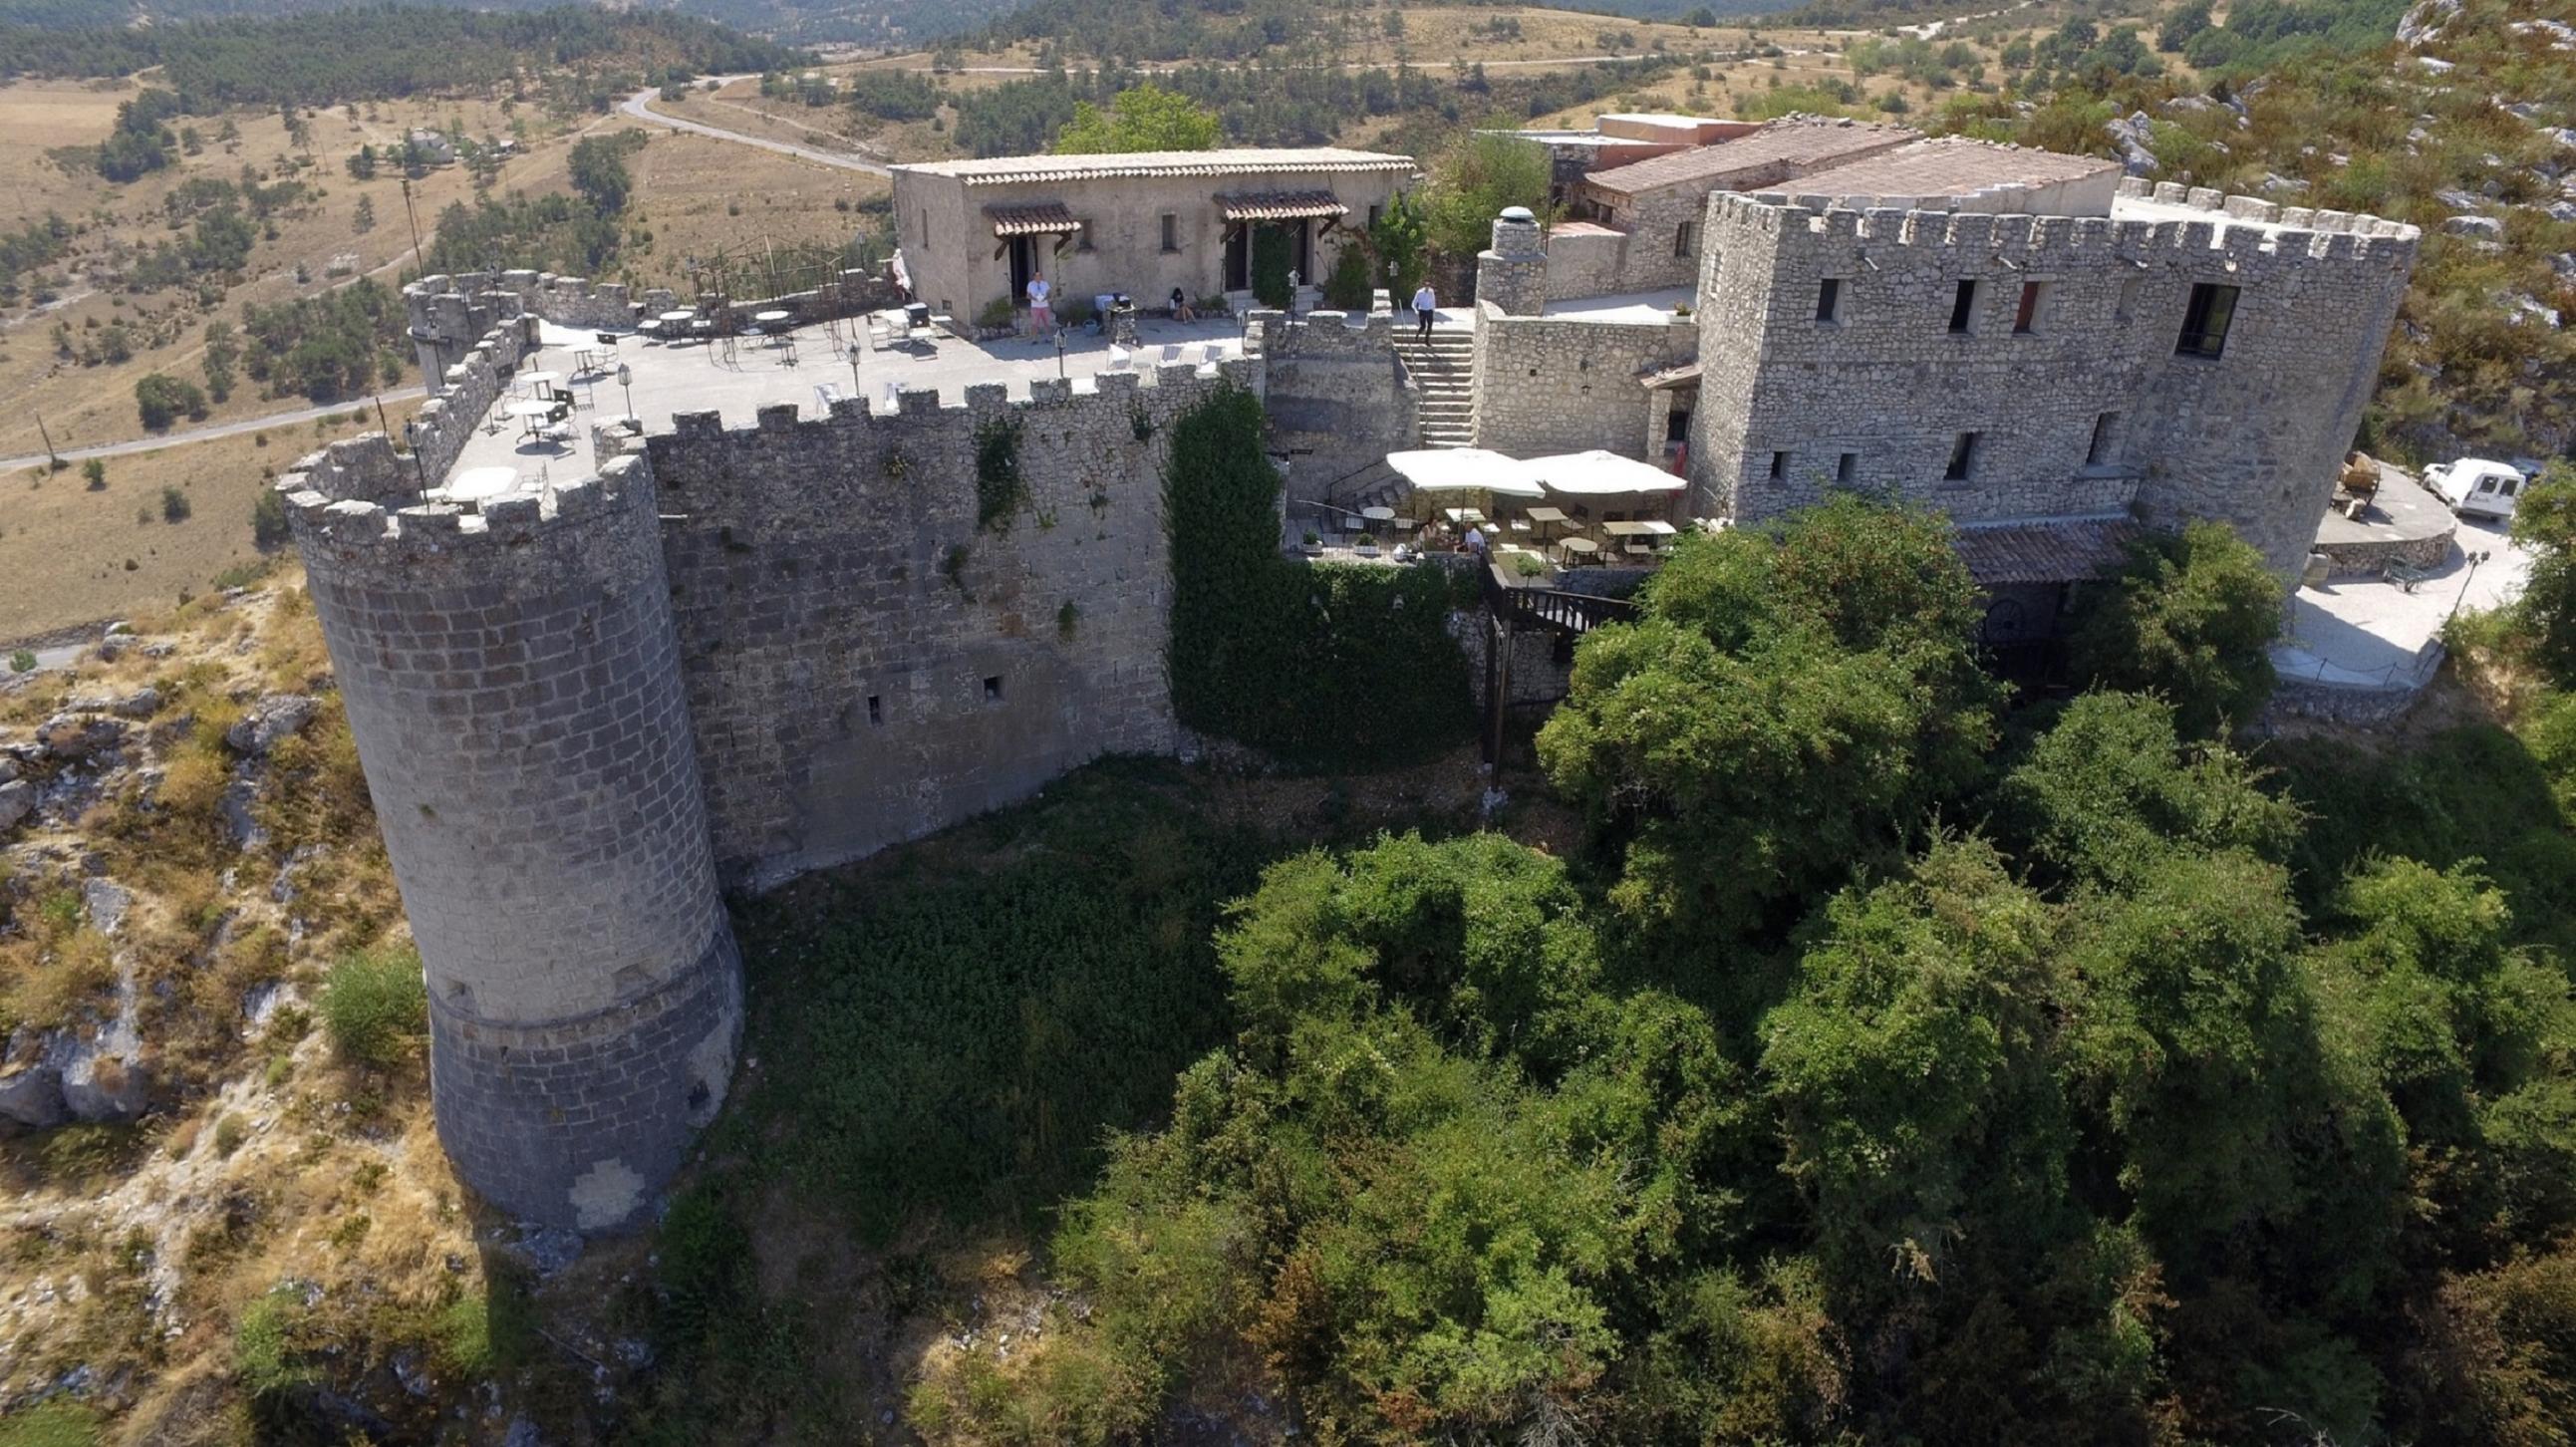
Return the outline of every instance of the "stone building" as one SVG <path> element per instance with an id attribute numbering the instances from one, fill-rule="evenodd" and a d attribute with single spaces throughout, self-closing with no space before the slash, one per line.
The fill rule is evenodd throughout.
<path id="1" fill-rule="evenodd" d="M 1566 194 L 1566 218 L 1549 232 L 1549 296 L 1564 298 L 1689 287 L 1696 282 L 1706 199 L 1716 192 L 1764 189 L 1915 141 L 1916 134 L 1901 127 L 1792 116 L 1684 149 L 1586 173 Z"/>
<path id="2" fill-rule="evenodd" d="M 1965 142 L 1930 142 L 1806 179 L 1797 191 L 1713 198 L 1699 292 L 1699 397 L 1689 430 L 1694 512 L 1746 521 L 1776 515 L 1842 487 L 1892 492 L 1937 507 L 1964 525 L 2045 519 L 2227 520 L 2286 578 L 2301 563 L 2370 393 L 2418 244 L 2412 226 L 2120 178 L 2115 164 Z"/>
<path id="3" fill-rule="evenodd" d="M 1145 307 L 1160 307 L 1175 286 L 1191 297 L 1250 294 L 1255 250 L 1272 238 L 1285 247 L 1289 266 L 1310 283 L 1321 282 L 1348 228 L 1365 227 L 1416 175 L 1410 157 L 1330 148 L 1015 157 L 899 165 L 892 168 L 896 238 L 916 296 L 962 325 L 1000 298 L 1022 307 L 1031 274 L 1043 270 L 1061 300 L 1123 291 Z"/>

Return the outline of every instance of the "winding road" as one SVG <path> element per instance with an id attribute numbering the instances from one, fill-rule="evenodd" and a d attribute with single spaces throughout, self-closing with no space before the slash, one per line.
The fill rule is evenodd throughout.
<path id="1" fill-rule="evenodd" d="M 654 125 L 759 148 L 819 164 L 879 176 L 890 176 L 888 165 L 789 142 L 754 136 L 653 111 L 647 103 L 660 95 L 659 87 L 641 89 L 622 103 L 621 112 L 627 116 Z M 748 76 L 719 76 L 706 78 L 723 84 L 752 77 Z"/>
<path id="2" fill-rule="evenodd" d="M 70 462 L 143 453 L 191 443 L 219 439 L 341 414 L 369 404 L 370 398 L 364 397 L 273 413 L 108 444 L 58 449 L 56 455 Z M 47 455 L 41 452 L 0 459 L 0 473 L 45 464 Z M 371 394 L 374 401 L 388 402 L 416 399 L 426 395 L 424 387 L 414 386 Z"/>

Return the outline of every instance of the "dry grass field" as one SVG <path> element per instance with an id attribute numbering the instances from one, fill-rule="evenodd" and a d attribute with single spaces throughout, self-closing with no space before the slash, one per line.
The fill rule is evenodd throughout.
<path id="1" fill-rule="evenodd" d="M 330 420 L 105 459 L 106 487 L 92 491 L 77 464 L 60 472 L 23 468 L 0 476 L 0 640 L 19 639 L 177 603 L 182 592 L 204 593 L 218 573 L 259 559 L 252 528 L 253 502 L 270 477 L 330 440 L 378 428 L 373 407 L 363 407 L 363 422 L 340 413 Z M 189 513 L 178 523 L 165 520 L 163 489 L 177 488 Z M 386 404 L 385 416 L 397 432 L 418 403 Z"/>
<path id="2" fill-rule="evenodd" d="M 292 148 L 277 113 L 241 110 L 224 117 L 185 117 L 201 139 L 201 151 L 131 184 L 116 187 L 47 154 L 57 146 L 92 144 L 108 135 L 116 106 L 138 86 L 20 82 L 0 87 L 0 227 L 14 227 L 54 212 L 81 227 L 72 256 L 43 270 L 69 280 L 55 303 L 0 312 L 0 393 L 14 404 L 0 414 L 0 457 L 42 451 L 39 416 L 57 448 L 112 442 L 141 436 L 133 396 L 134 383 L 156 370 L 200 382 L 203 326 L 212 318 L 238 321 L 241 306 L 314 294 L 343 280 L 329 275 L 335 257 L 354 257 L 356 271 L 389 282 L 409 258 L 410 238 L 399 179 L 388 166 L 367 184 L 352 180 L 342 162 L 362 145 L 395 143 L 412 126 L 461 122 L 470 135 L 511 135 L 514 123 L 532 138 L 529 153 L 505 165 L 497 190 L 560 189 L 569 142 L 530 107 L 509 116 L 489 101 L 446 100 L 311 113 L 311 157 Z M 292 175 L 316 190 L 312 198 L 280 212 L 251 253 L 247 279 L 208 309 L 189 287 L 134 296 L 94 278 L 120 273 L 133 250 L 182 236 L 164 220 L 164 199 L 191 179 L 209 176 L 239 183 L 247 166 L 271 182 Z M 463 169 L 450 165 L 414 183 L 412 208 L 425 228 L 445 206 L 472 194 Z M 228 402 L 214 405 L 207 420 L 224 421 L 309 405 L 303 397 L 269 398 L 243 377 Z M 130 359 L 87 366 L 61 352 L 57 328 L 67 328 L 75 351 L 120 325 L 133 340 Z M 361 234 L 353 221 L 360 196 L 371 197 L 376 224 Z M 227 120 L 240 132 L 235 142 L 214 139 Z"/>
<path id="3" fill-rule="evenodd" d="M 685 258 L 730 247 L 737 256 L 760 245 L 844 242 L 865 223 L 861 204 L 887 196 L 888 182 L 871 174 L 823 166 L 772 152 L 691 134 L 655 130 L 642 152 L 631 163 L 639 199 L 630 205 L 630 236 L 649 232 L 649 241 L 631 240 L 621 259 L 624 276 L 644 285 L 677 285 L 685 280 Z M 693 119 L 703 119 L 702 111 L 681 110 Z"/>

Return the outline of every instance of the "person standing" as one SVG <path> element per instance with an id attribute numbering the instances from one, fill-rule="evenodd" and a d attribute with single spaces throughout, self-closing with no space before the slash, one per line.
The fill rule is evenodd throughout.
<path id="1" fill-rule="evenodd" d="M 1418 320 L 1418 337 L 1427 341 L 1431 331 L 1437 308 L 1437 298 L 1433 287 L 1427 279 L 1413 296 L 1412 305 Z"/>
<path id="2" fill-rule="evenodd" d="M 1026 288 L 1032 329 L 1038 335 L 1043 337 L 1052 331 L 1051 286 L 1041 272 L 1034 272 Z"/>

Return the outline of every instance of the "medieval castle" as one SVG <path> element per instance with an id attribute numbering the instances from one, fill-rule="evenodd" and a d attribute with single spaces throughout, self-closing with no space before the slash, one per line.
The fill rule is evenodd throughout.
<path id="1" fill-rule="evenodd" d="M 633 1221 L 725 1098 L 741 1028 L 740 964 L 719 891 L 762 888 L 1006 804 L 1101 754 L 1180 751 L 1163 668 L 1169 594 L 1162 474 L 1170 421 L 1225 385 L 1263 393 L 1292 508 L 1334 509 L 1387 453 L 1447 441 L 1517 454 L 1597 448 L 1685 470 L 1692 518 L 1760 520 L 1847 486 L 1894 492 L 1950 513 L 1967 557 L 2009 556 L 1991 591 L 2057 590 L 2100 566 L 2102 531 L 2201 516 L 2230 521 L 2286 573 L 2299 563 L 2370 390 L 2416 247 L 2411 227 L 2125 180 L 2110 163 L 1801 121 L 1792 129 L 1654 144 L 1594 178 L 1659 163 L 1686 195 L 1655 209 L 1560 164 L 1577 217 L 1548 232 L 1519 214 L 1496 221 L 1470 315 L 1421 340 L 1383 316 L 1253 314 L 1229 354 L 939 389 L 905 385 L 902 360 L 870 358 L 893 382 L 886 395 L 761 403 L 735 425 L 704 409 L 591 428 L 586 475 L 470 496 L 446 482 L 547 327 L 624 333 L 674 299 L 524 272 L 426 280 L 407 290 L 413 334 L 437 389 L 401 453 L 382 435 L 336 444 L 279 480 L 429 984 L 437 1121 L 462 1178 L 519 1217 L 591 1230 Z M 1332 216 L 1331 175 L 1388 173 L 1331 152 L 1287 203 L 1242 191 L 1220 166 L 1129 157 L 1119 184 L 1165 183 L 1253 226 Z M 1084 218 L 1083 171 L 1020 171 L 1010 206 L 991 217 L 994 238 Z M 1177 223 L 1136 221 L 1168 271 Z M 943 200 L 959 248 L 992 244 Z M 996 450 L 1007 450 L 1013 491 L 995 506 Z M 1753 174 L 1728 146 L 1766 147 Z"/>

